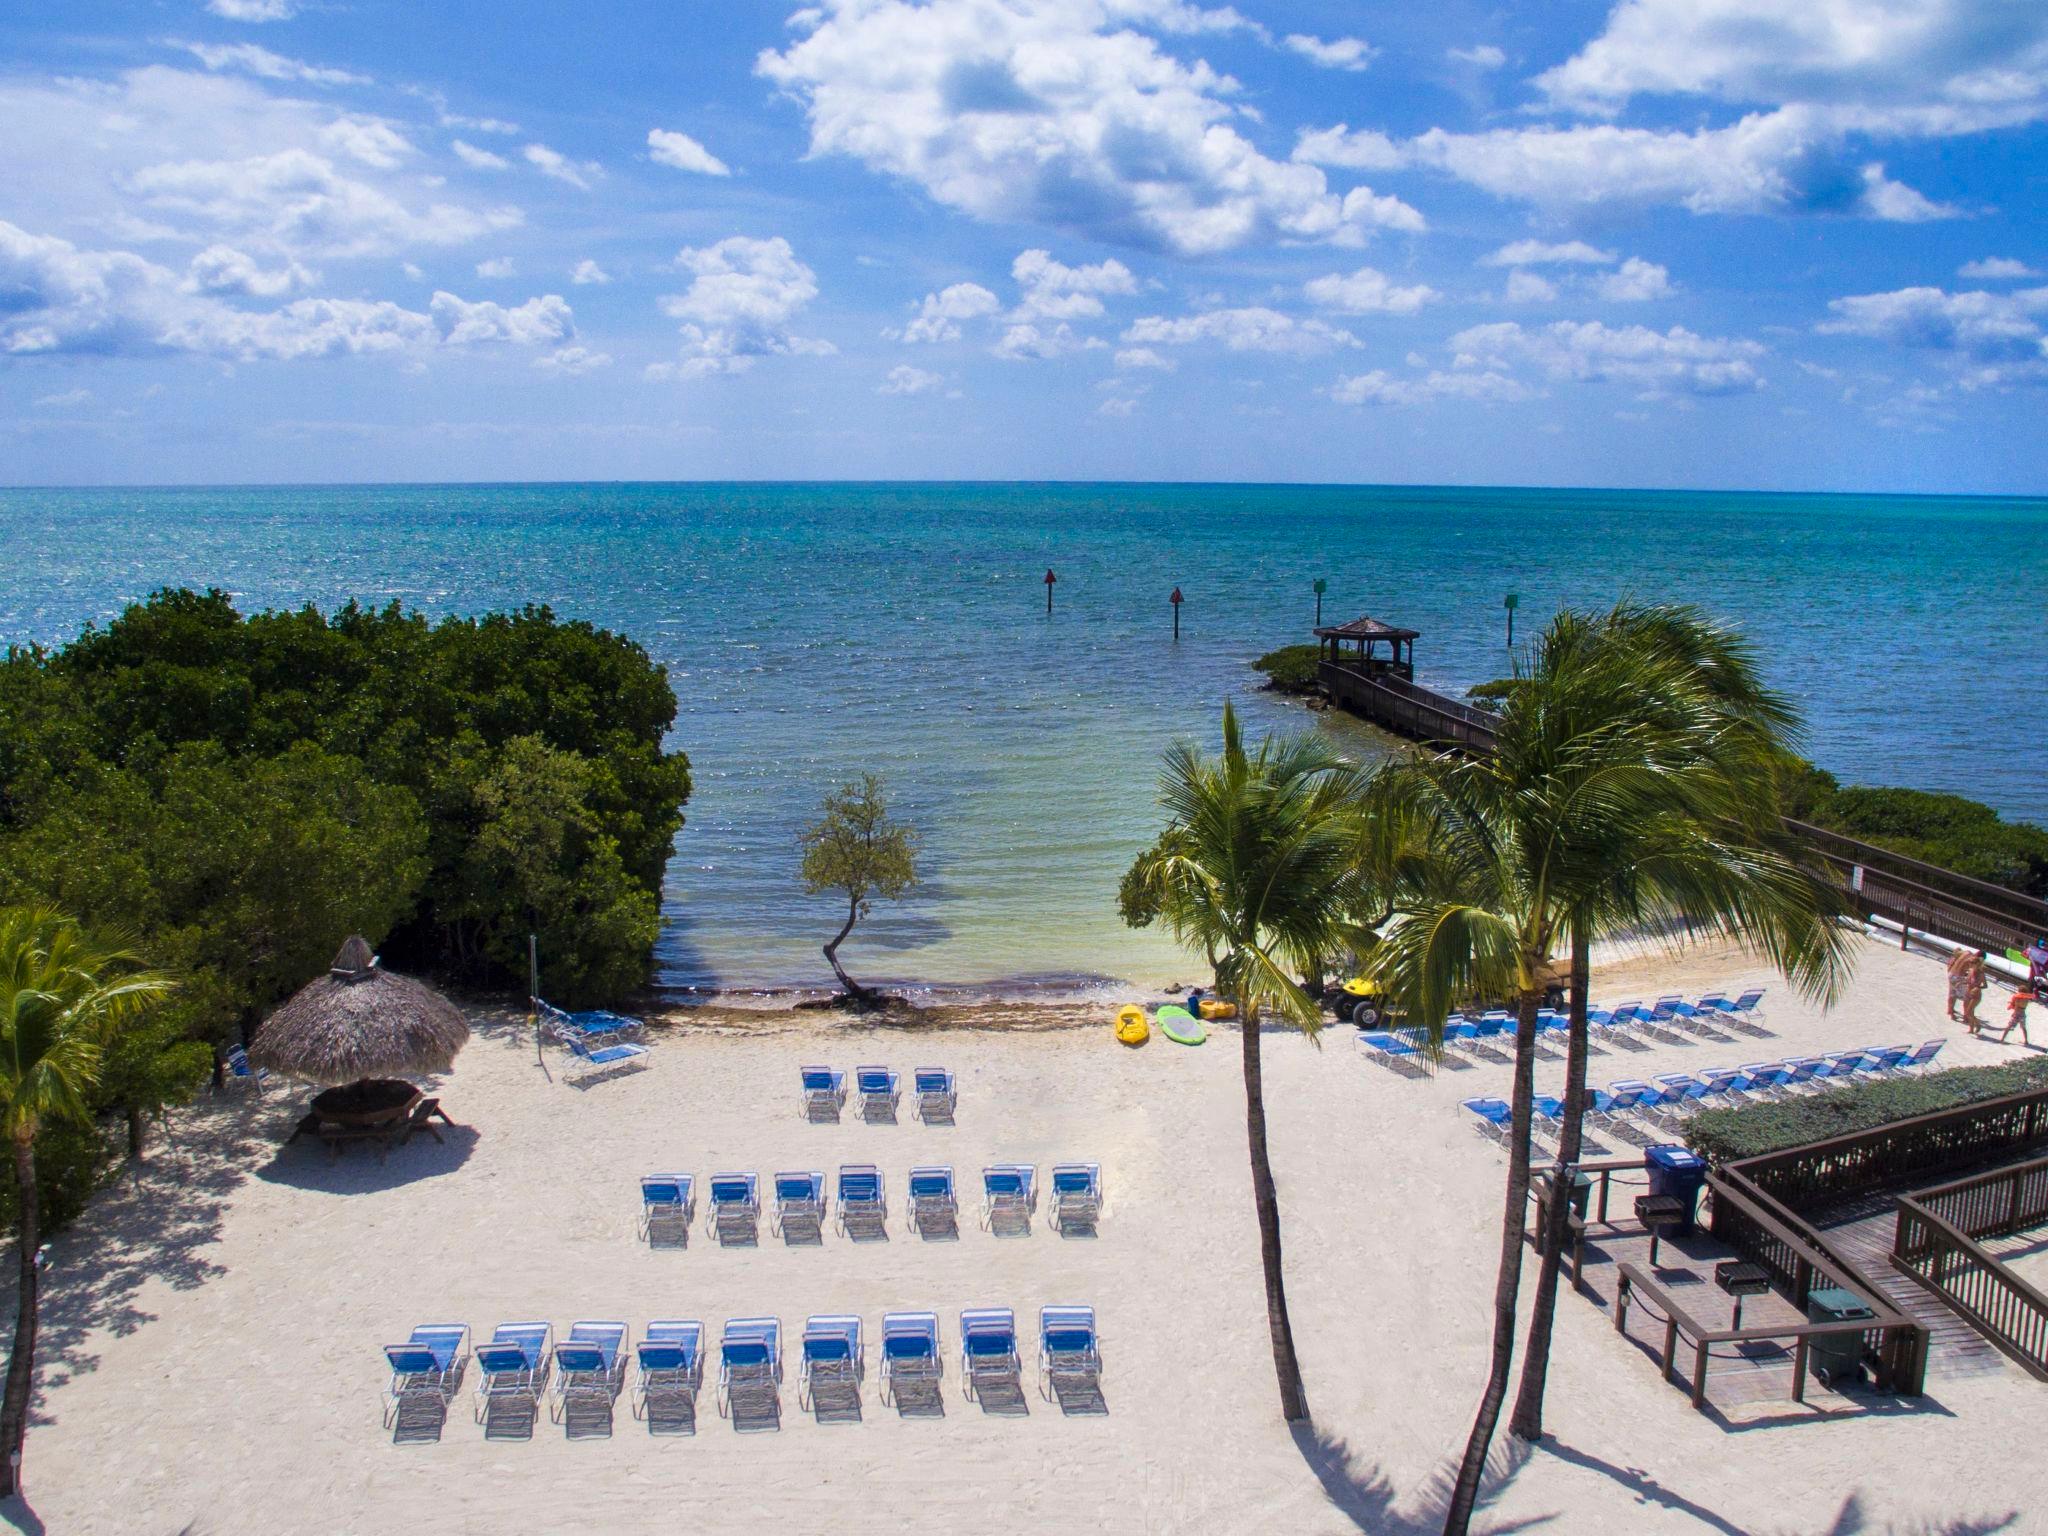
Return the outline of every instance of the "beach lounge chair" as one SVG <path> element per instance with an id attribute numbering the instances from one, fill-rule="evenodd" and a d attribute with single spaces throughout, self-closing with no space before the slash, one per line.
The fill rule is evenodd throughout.
<path id="1" fill-rule="evenodd" d="M 1496 1052 L 1481 1043 L 1478 1023 L 1453 1016 L 1446 1021 L 1441 1034 L 1441 1046 L 1446 1055 L 1469 1060 L 1498 1059 Z"/>
<path id="2" fill-rule="evenodd" d="M 1071 1226 L 1092 1235 L 1099 1222 L 1102 1210 L 1103 1192 L 1099 1164 L 1054 1164 L 1049 1175 L 1050 1198 L 1049 1218 L 1054 1228 L 1065 1236 Z"/>
<path id="3" fill-rule="evenodd" d="M 1534 1095 L 1531 1102 L 1532 1131 L 1538 1131 L 1554 1138 L 1561 1134 L 1564 1107 L 1561 1099 L 1554 1096 Z"/>
<path id="4" fill-rule="evenodd" d="M 857 1240 L 885 1239 L 887 1218 L 885 1180 L 875 1165 L 842 1165 L 837 1171 L 837 1226 L 841 1234 Z"/>
<path id="5" fill-rule="evenodd" d="M 1945 1044 L 1944 1040 L 1936 1039 L 1924 1043 L 1910 1052 L 1899 1064 L 1899 1070 L 1916 1072 L 1924 1069 L 1939 1055 Z"/>
<path id="6" fill-rule="evenodd" d="M 861 1336 L 861 1319 L 854 1315 L 814 1315 L 807 1319 L 801 1343 L 799 1406 L 807 1410 L 852 1407 L 857 1413 L 860 1387 L 864 1377 L 864 1355 Z"/>
<path id="7" fill-rule="evenodd" d="M 937 1392 L 943 1373 L 939 1320 L 934 1312 L 892 1312 L 884 1315 L 882 1329 L 880 1400 L 887 1406 L 896 1406 L 906 1389 L 919 1396 Z"/>
<path id="8" fill-rule="evenodd" d="M 908 1175 L 908 1214 L 912 1227 L 923 1237 L 957 1237 L 958 1208 L 953 1169 L 949 1166 L 914 1167 Z"/>
<path id="9" fill-rule="evenodd" d="M 641 1233 L 651 1245 L 662 1244 L 687 1245 L 689 1227 L 694 1222 L 694 1183 L 689 1174 L 645 1175 L 641 1180 L 643 1205 Z"/>
<path id="10" fill-rule="evenodd" d="M 965 1309 L 960 1314 L 963 1392 L 970 1401 L 978 1401 L 991 1386 L 1021 1394 L 1021 1360 L 1017 1344 L 1013 1311 L 1007 1308 Z"/>
<path id="11" fill-rule="evenodd" d="M 913 1084 L 917 1099 L 918 1118 L 926 1123 L 953 1123 L 957 1106 L 957 1085 L 952 1071 L 940 1068 L 917 1068 L 913 1075 Z"/>
<path id="12" fill-rule="evenodd" d="M 1783 1061 L 1749 1063 L 1742 1066 L 1735 1088 L 1745 1097 L 1756 1100 L 1781 1101 L 1790 1096 L 1790 1068 Z"/>
<path id="13" fill-rule="evenodd" d="M 1358 1043 L 1368 1054 L 1369 1058 L 1405 1076 L 1422 1077 L 1429 1075 L 1426 1057 L 1408 1040 L 1389 1032 L 1360 1030 L 1357 1036 Z"/>
<path id="14" fill-rule="evenodd" d="M 1844 1078 L 1875 1070 L 1872 1061 L 1872 1053 L 1867 1047 L 1826 1053 L 1824 1057 L 1831 1067 L 1831 1077 Z"/>
<path id="15" fill-rule="evenodd" d="M 1476 1129 L 1482 1134 L 1506 1146 L 1512 1129 L 1512 1112 L 1510 1104 L 1504 1099 L 1489 1097 L 1463 1099 L 1460 1107 L 1474 1116 Z"/>
<path id="16" fill-rule="evenodd" d="M 749 1244 L 757 1241 L 760 1209 L 757 1176 L 750 1172 L 713 1173 L 708 1186 L 707 1227 L 722 1245 Z"/>
<path id="17" fill-rule="evenodd" d="M 559 1035 L 574 1061 L 582 1065 L 581 1077 L 586 1078 L 605 1074 L 612 1068 L 623 1072 L 649 1054 L 648 1046 L 623 1041 L 607 1044 L 594 1043 L 578 1034 Z"/>
<path id="18" fill-rule="evenodd" d="M 610 1432 L 613 1406 L 623 1387 L 629 1340 L 628 1326 L 621 1322 L 585 1321 L 573 1323 L 566 1338 L 555 1344 L 555 1418 L 566 1425 L 571 1436 Z"/>
<path id="19" fill-rule="evenodd" d="M 469 1329 L 465 1324 L 415 1326 L 406 1344 L 385 1346 L 384 1354 L 391 1372 L 384 1426 L 391 1428 L 417 1410 L 427 1409 L 437 1429 L 445 1414 L 447 1405 L 460 1390 L 462 1376 L 469 1357 Z"/>
<path id="20" fill-rule="evenodd" d="M 1650 1138 L 1635 1122 L 1634 1113 L 1649 1090 L 1646 1085 L 1635 1083 L 1616 1083 L 1606 1090 L 1588 1088 L 1585 1115 L 1587 1122 L 1607 1128 L 1624 1139 L 1639 1145 L 1647 1145 Z"/>
<path id="21" fill-rule="evenodd" d="M 837 1122 L 845 1103 L 846 1091 L 844 1073 L 823 1066 L 807 1066 L 800 1069 L 804 1117 L 813 1122 Z"/>
<path id="22" fill-rule="evenodd" d="M 633 1403 L 634 1414 L 647 1422 L 651 1435 L 694 1432 L 696 1395 L 701 1386 L 703 1366 L 702 1348 L 703 1324 L 694 1320 L 650 1321 L 636 1347 L 639 1368 Z"/>
<path id="23" fill-rule="evenodd" d="M 882 1121 L 895 1122 L 900 1096 L 900 1081 L 896 1071 L 880 1066 L 866 1066 L 856 1069 L 855 1084 L 862 1119 L 872 1122 Z"/>
<path id="24" fill-rule="evenodd" d="M 987 1167 L 983 1169 L 984 1203 L 980 1226 L 993 1233 L 1005 1228 L 1011 1235 L 1028 1235 L 1036 1202 L 1035 1185 L 1035 1167 L 1031 1165 L 1004 1164 Z"/>
<path id="25" fill-rule="evenodd" d="M 538 1403 L 547 1388 L 552 1361 L 553 1326 L 545 1321 L 499 1324 L 489 1342 L 476 1345 L 474 1356 L 479 1370 L 476 1411 L 477 1420 L 486 1421 L 493 1406 L 510 1401 L 530 1406 Z"/>
<path id="26" fill-rule="evenodd" d="M 537 1020 L 560 1038 L 575 1036 L 590 1041 L 608 1042 L 639 1036 L 645 1028 L 641 1020 L 603 1010 L 594 1010 L 572 1013 L 540 999 L 531 999 Z"/>
<path id="27" fill-rule="evenodd" d="M 733 1418 L 737 1427 L 740 1418 L 779 1427 L 779 1385 L 782 1379 L 779 1320 L 771 1316 L 727 1320 L 722 1334 L 718 1402 L 721 1415 Z"/>
<path id="28" fill-rule="evenodd" d="M 1094 1308 L 1086 1306 L 1046 1306 L 1041 1308 L 1039 1370 L 1041 1394 L 1049 1400 L 1068 1402 L 1077 1394 L 1098 1398 L 1102 1366 Z"/>
<path id="29" fill-rule="evenodd" d="M 269 1075 L 269 1070 L 253 1066 L 242 1046 L 238 1044 L 228 1047 L 223 1054 L 224 1081 L 243 1085 L 252 1088 L 260 1095 Z"/>
<path id="30" fill-rule="evenodd" d="M 780 1172 L 773 1177 L 775 1207 L 771 1220 L 771 1230 L 777 1235 L 787 1237 L 793 1235 L 809 1239 L 821 1237 L 827 1211 L 825 1178 L 822 1171 Z"/>
<path id="31" fill-rule="evenodd" d="M 1697 1036 L 1704 1036 L 1711 1026 L 1700 1018 L 1693 1005 L 1677 994 L 1667 994 L 1656 999 L 1650 1009 L 1650 1018 L 1657 1025 L 1669 1030 Z"/>

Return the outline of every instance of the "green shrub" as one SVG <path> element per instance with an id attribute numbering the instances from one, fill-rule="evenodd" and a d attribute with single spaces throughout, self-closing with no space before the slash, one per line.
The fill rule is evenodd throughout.
<path id="1" fill-rule="evenodd" d="M 1686 1137 L 1693 1149 L 1716 1165 L 1762 1155 L 1988 1099 L 2048 1086 L 2048 1057 L 1990 1067 L 1957 1068 L 1920 1077 L 1866 1081 L 1807 1098 L 1701 1111 L 1688 1122 Z"/>
<path id="2" fill-rule="evenodd" d="M 1268 653 L 1253 663 L 1254 667 L 1266 675 L 1272 688 L 1278 691 L 1294 693 L 1309 693 L 1317 690 L 1320 646 L 1315 644 L 1300 644 L 1284 647 Z"/>

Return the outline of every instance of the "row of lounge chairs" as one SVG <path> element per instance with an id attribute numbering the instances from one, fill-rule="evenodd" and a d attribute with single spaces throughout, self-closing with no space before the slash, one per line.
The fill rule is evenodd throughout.
<path id="1" fill-rule="evenodd" d="M 704 1324 L 695 1320 L 651 1321 L 636 1344 L 625 1322 L 579 1321 L 558 1341 L 549 1322 L 501 1323 L 472 1353 L 467 1325 L 445 1324 L 416 1327 L 406 1343 L 384 1347 L 390 1374 L 385 1410 L 386 1428 L 426 1417 L 437 1431 L 461 1387 L 472 1356 L 477 1370 L 475 1418 L 486 1426 L 502 1408 L 530 1427 L 544 1401 L 570 1434 L 609 1433 L 615 1403 L 625 1391 L 629 1359 L 638 1364 L 631 1411 L 655 1433 L 690 1433 L 706 1367 Z M 739 1426 L 778 1424 L 785 1371 L 782 1324 L 775 1316 L 727 1320 L 718 1346 L 716 1387 L 719 1412 Z M 859 1315 L 821 1314 L 807 1318 L 797 1349 L 799 1404 L 804 1410 L 857 1409 L 868 1365 Z M 890 1312 L 882 1317 L 878 1361 L 881 1403 L 894 1407 L 912 1393 L 934 1399 L 940 1391 L 945 1369 L 939 1316 L 932 1312 Z M 1049 1400 L 1076 1391 L 1098 1394 L 1102 1364 L 1094 1308 L 1063 1304 L 1040 1308 L 1038 1387 Z M 1006 1308 L 973 1308 L 959 1313 L 961 1385 L 969 1401 L 997 1388 L 1021 1396 L 1023 1366 L 1014 1312 Z"/>
<path id="2" fill-rule="evenodd" d="M 1731 999 L 1726 993 L 1709 993 L 1693 1001 L 1676 994 L 1667 995 L 1648 1005 L 1633 1000 L 1588 1010 L 1589 1039 L 1592 1044 L 1614 1043 L 1635 1051 L 1648 1048 L 1642 1037 L 1650 1036 L 1678 1044 L 1691 1039 L 1725 1039 L 1728 1031 L 1764 1038 L 1772 1033 L 1761 1023 L 1763 988 L 1752 988 Z M 1475 1017 L 1454 1015 L 1447 1020 L 1442 1035 L 1442 1051 L 1454 1059 L 1500 1062 L 1510 1060 L 1518 1021 L 1510 1010 L 1492 1010 Z M 1429 1076 L 1434 1061 L 1420 1030 L 1359 1031 L 1358 1045 L 1373 1060 L 1405 1076 Z M 1567 1035 L 1570 1025 L 1568 1014 L 1545 1007 L 1537 1015 L 1538 1041 Z"/>
<path id="3" fill-rule="evenodd" d="M 902 1094 L 900 1074 L 880 1065 L 855 1068 L 853 1087 L 858 1115 L 869 1123 L 895 1123 Z M 837 1123 L 848 1098 L 846 1073 L 824 1066 L 800 1067 L 802 1114 L 812 1122 Z M 914 1104 L 918 1118 L 928 1124 L 952 1124 L 957 1106 L 957 1083 L 951 1070 L 923 1066 L 912 1073 Z"/>
<path id="4" fill-rule="evenodd" d="M 875 1165 L 841 1165 L 836 1174 L 836 1209 L 822 1170 L 779 1172 L 771 1180 L 773 1204 L 768 1211 L 771 1233 L 791 1241 L 821 1241 L 829 1216 L 841 1235 L 856 1240 L 886 1238 L 889 1213 L 886 1178 Z M 983 1168 L 979 1227 L 998 1235 L 1028 1235 L 1040 1200 L 1036 1165 L 998 1164 Z M 721 1171 L 708 1178 L 704 1227 L 722 1245 L 757 1243 L 763 1208 L 759 1174 Z M 1104 1185 L 1099 1163 L 1060 1163 L 1050 1168 L 1048 1220 L 1063 1235 L 1092 1235 L 1104 1211 Z M 685 1246 L 696 1217 L 696 1180 L 686 1173 L 643 1176 L 641 1234 L 655 1246 Z M 925 1238 L 958 1236 L 959 1196 L 951 1165 L 913 1167 L 906 1177 L 907 1218 L 912 1229 Z"/>
<path id="5" fill-rule="evenodd" d="M 1825 1091 L 1846 1080 L 1876 1076 L 1892 1076 L 1924 1070 L 1938 1057 L 1945 1043 L 1937 1038 L 1920 1045 L 1854 1049 L 1826 1054 L 1747 1064 L 1737 1069 L 1708 1069 L 1697 1074 L 1669 1073 L 1647 1081 L 1622 1080 L 1602 1089 L 1588 1087 L 1585 1115 L 1588 1124 L 1605 1126 L 1638 1145 L 1651 1145 L 1658 1127 L 1668 1132 L 1700 1109 L 1781 1100 Z M 1480 1132 L 1505 1144 L 1512 1126 L 1511 1106 L 1499 1097 L 1462 1100 L 1461 1107 L 1474 1117 Z M 1537 1132 L 1556 1136 L 1565 1108 L 1556 1096 L 1538 1095 L 1532 1099 L 1532 1126 Z"/>

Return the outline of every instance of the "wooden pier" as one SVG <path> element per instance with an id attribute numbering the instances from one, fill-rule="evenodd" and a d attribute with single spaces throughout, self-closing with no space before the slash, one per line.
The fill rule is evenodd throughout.
<path id="1" fill-rule="evenodd" d="M 1496 716 L 1414 683 L 1413 644 L 1419 633 L 1365 616 L 1342 625 L 1317 628 L 1314 632 L 1322 648 L 1317 680 L 1336 704 L 1394 733 L 1426 743 L 1490 753 L 1496 745 Z"/>

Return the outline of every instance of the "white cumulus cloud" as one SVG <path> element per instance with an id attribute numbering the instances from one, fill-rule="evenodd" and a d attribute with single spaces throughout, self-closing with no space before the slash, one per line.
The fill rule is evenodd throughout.
<path id="1" fill-rule="evenodd" d="M 1908 348 L 1944 354 L 1962 370 L 1961 381 L 1968 388 L 2048 383 L 2048 287 L 1995 293 L 1982 290 L 1951 292 L 1935 287 L 1913 287 L 1899 290 L 1838 298 L 1828 305 L 1833 317 L 1816 328 L 1824 334 L 1860 336 Z"/>
<path id="2" fill-rule="evenodd" d="M 497 257 L 478 263 L 475 268 L 477 277 L 488 279 L 501 279 L 513 276 L 516 270 L 514 260 L 509 257 Z"/>
<path id="3" fill-rule="evenodd" d="M 1374 404 L 1412 406 L 1447 398 L 1489 402 L 1514 402 L 1530 398 L 1537 392 L 1519 380 L 1495 371 L 1453 371 L 1433 370 L 1416 377 L 1399 377 L 1379 369 L 1358 375 L 1340 376 L 1328 393 L 1338 403 L 1355 405 Z"/>
<path id="4" fill-rule="evenodd" d="M 1614 252 L 1602 250 L 1580 240 L 1555 243 L 1527 239 L 1509 243 L 1483 258 L 1483 264 L 1495 266 L 1527 266 L 1547 264 L 1612 264 L 1617 258 Z"/>
<path id="5" fill-rule="evenodd" d="M 1516 322 L 1499 322 L 1467 328 L 1450 339 L 1458 371 L 1513 373 L 1518 364 L 1531 365 L 1550 380 L 1629 384 L 1645 395 L 1677 394 L 1718 395 L 1753 391 L 1764 384 L 1754 365 L 1765 349 L 1748 340 L 1701 336 L 1680 326 L 1661 332 L 1639 325 L 1612 327 L 1597 321 L 1561 321 L 1538 328 L 1527 328 Z"/>
<path id="6" fill-rule="evenodd" d="M 1503 291 L 1504 301 L 1513 304 L 1548 303 L 1557 300 L 1559 290 L 1553 282 L 1532 271 L 1518 268 L 1510 272 Z"/>
<path id="7" fill-rule="evenodd" d="M 928 294 L 917 304 L 917 313 L 900 334 L 905 343 L 937 343 L 958 340 L 962 334 L 959 322 L 993 315 L 1001 309 L 1001 301 L 988 289 L 970 282 L 960 282 Z"/>
<path id="8" fill-rule="evenodd" d="M 883 383 L 878 388 L 878 392 L 885 395 L 909 396 L 928 392 L 941 386 L 945 382 L 942 375 L 905 364 L 891 368 Z"/>
<path id="9" fill-rule="evenodd" d="M 1327 41 L 1307 34 L 1290 34 L 1282 40 L 1287 49 L 1308 59 L 1319 67 L 1359 72 L 1367 69 L 1376 50 L 1363 40 L 1349 36 Z"/>
<path id="10" fill-rule="evenodd" d="M 2016 259 L 2006 258 L 1985 258 L 1967 263 L 1958 270 L 1958 275 L 1964 279 L 1978 281 L 1998 281 L 2025 280 L 2043 276 L 2041 272 Z"/>
<path id="11" fill-rule="evenodd" d="M 1411 315 L 1441 296 L 1437 291 L 1425 285 L 1399 286 L 1373 267 L 1361 267 L 1349 275 L 1333 274 L 1311 280 L 1303 287 L 1307 298 L 1320 307 L 1348 314 L 1386 313 Z"/>
<path id="12" fill-rule="evenodd" d="M 577 285 L 600 285 L 610 283 L 611 277 L 595 260 L 586 258 L 578 262 L 571 273 L 571 282 Z"/>
<path id="13" fill-rule="evenodd" d="M 812 153 L 845 155 L 918 187 L 937 202 L 992 221 L 1040 223 L 1114 241 L 1187 254 L 1217 253 L 1263 238 L 1359 241 L 1394 210 L 1368 198 L 1348 207 L 1315 165 L 1271 160 L 1239 131 L 1238 83 L 1202 62 L 1183 62 L 1138 28 L 1185 32 L 1188 7 L 1120 0 L 826 0 L 802 16 L 804 34 L 784 50 L 763 52 L 756 68 L 808 111 Z M 1419 225 L 1420 215 L 1402 205 L 1402 217 Z"/>
<path id="14" fill-rule="evenodd" d="M 733 236 L 706 247 L 682 249 L 675 264 L 693 278 L 686 292 L 662 298 L 663 313 L 681 321 L 682 355 L 678 363 L 652 365 L 647 374 L 653 379 L 687 378 L 744 371 L 762 357 L 796 354 L 825 355 L 835 350 L 829 342 L 796 336 L 789 325 L 819 293 L 814 272 L 797 258 L 787 239 Z"/>
<path id="15" fill-rule="evenodd" d="M 684 133 L 656 128 L 647 134 L 650 158 L 657 163 L 683 171 L 717 177 L 730 176 L 730 168 L 695 139 Z"/>
<path id="16" fill-rule="evenodd" d="M 544 175 L 582 190 L 588 190 L 593 180 L 602 174 L 602 167 L 595 161 L 576 162 L 545 144 L 536 142 L 527 144 L 522 151 L 523 158 Z"/>
<path id="17" fill-rule="evenodd" d="M 1218 309 L 1181 317 L 1150 316 L 1138 319 L 1121 336 L 1124 343 L 1139 346 L 1178 346 L 1201 342 L 1215 342 L 1234 352 L 1262 352 L 1306 356 L 1361 345 L 1351 333 L 1314 318 L 1304 320 L 1264 307 Z"/>
<path id="18" fill-rule="evenodd" d="M 1600 297 L 1611 302 L 1641 302 L 1667 297 L 1673 292 L 1667 267 L 1634 256 L 1623 261 L 1620 266 L 1600 278 L 1595 290 Z"/>
<path id="19" fill-rule="evenodd" d="M 265 268 L 249 255 L 225 244 L 214 244 L 202 251 L 189 262 L 186 285 L 191 291 L 220 294 L 238 294 L 256 297 L 279 297 L 296 287 L 311 286 L 315 276 L 295 262 L 288 261 L 275 268 Z"/>
<path id="20" fill-rule="evenodd" d="M 494 152 L 478 147 L 458 138 L 451 141 L 451 149 L 458 158 L 471 168 L 480 170 L 501 171 L 510 169 L 511 162 Z"/>
<path id="21" fill-rule="evenodd" d="M 209 70 L 234 70 L 270 80 L 341 86 L 370 83 L 368 77 L 342 70 L 317 66 L 283 56 L 254 44 L 217 45 L 185 41 L 177 45 L 194 56 Z"/>
<path id="22" fill-rule="evenodd" d="M 580 376 L 610 365 L 613 360 L 609 354 L 589 350 L 579 344 L 554 348 L 535 357 L 533 366 L 539 370 L 559 376 Z"/>
<path id="23" fill-rule="evenodd" d="M 288 20 L 297 14 L 298 7 L 294 0 L 207 0 L 206 9 L 214 15 L 225 19 L 247 23 L 264 23 Z"/>

